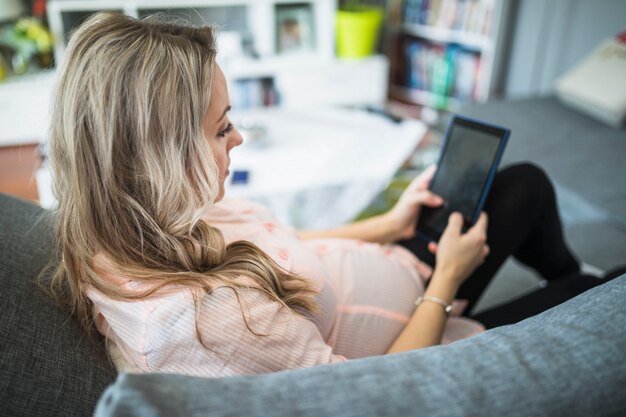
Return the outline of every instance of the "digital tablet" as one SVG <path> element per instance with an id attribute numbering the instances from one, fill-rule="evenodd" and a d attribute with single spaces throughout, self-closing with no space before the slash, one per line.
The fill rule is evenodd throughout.
<path id="1" fill-rule="evenodd" d="M 429 185 L 430 190 L 443 198 L 444 204 L 438 208 L 422 207 L 416 229 L 417 236 L 428 241 L 438 241 L 446 227 L 450 213 L 457 211 L 464 216 L 464 232 L 476 222 L 480 214 L 510 134 L 509 129 L 454 115 L 446 131 L 436 171 Z"/>

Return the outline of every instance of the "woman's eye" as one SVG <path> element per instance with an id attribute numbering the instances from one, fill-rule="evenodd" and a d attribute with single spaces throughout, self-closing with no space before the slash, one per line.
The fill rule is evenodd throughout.
<path id="1" fill-rule="evenodd" d="M 226 128 L 218 132 L 217 136 L 221 138 L 225 137 L 225 136 L 233 130 L 233 126 L 232 123 L 229 123 Z"/>

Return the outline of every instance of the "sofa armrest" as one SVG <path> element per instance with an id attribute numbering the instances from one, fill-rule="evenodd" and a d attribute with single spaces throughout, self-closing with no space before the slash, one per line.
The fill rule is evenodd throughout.
<path id="1" fill-rule="evenodd" d="M 109 362 L 103 344 L 89 341 L 79 323 L 72 319 L 69 312 L 61 308 L 45 294 L 39 284 L 46 286 L 57 260 L 53 229 L 54 218 L 36 205 L 0 193 L 0 318 L 0 416 L 27 417 L 83 416 L 91 414 L 98 399 L 104 389 L 115 380 L 117 373 Z M 41 271 L 47 271 L 40 279 Z"/>
<path id="2" fill-rule="evenodd" d="M 406 353 L 355 360 L 346 363 L 263 375 L 213 379 L 161 374 L 123 374 L 103 393 L 96 410 L 96 417 L 157 415 L 178 416 L 338 416 L 343 417 L 427 415 L 432 416 L 456 416 L 495 415 L 520 416 L 588 415 L 603 416 L 620 415 L 626 408 L 626 311 L 624 304 L 626 289 L 626 276 L 622 276 L 541 314 L 517 324 L 491 330 L 475 337 L 444 346 L 438 346 Z"/>

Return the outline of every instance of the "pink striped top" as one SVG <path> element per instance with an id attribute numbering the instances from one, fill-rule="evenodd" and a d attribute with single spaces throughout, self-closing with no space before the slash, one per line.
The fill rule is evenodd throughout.
<path id="1" fill-rule="evenodd" d="M 383 354 L 403 329 L 414 309 L 414 301 L 424 290 L 424 280 L 420 274 L 428 274 L 428 268 L 404 248 L 394 245 L 381 245 L 346 239 L 300 240 L 294 229 L 277 223 L 270 212 L 257 204 L 240 200 L 226 199 L 207 210 L 204 220 L 221 230 L 227 242 L 245 240 L 253 242 L 284 268 L 309 279 L 320 294 L 315 298 L 320 308 L 317 314 L 295 314 L 255 289 L 237 289 L 248 324 L 257 336 L 247 329 L 237 297 L 233 289 L 222 286 L 203 298 L 197 321 L 201 342 L 197 337 L 193 294 L 188 288 L 172 287 L 141 301 L 125 302 L 111 299 L 92 289 L 86 293 L 93 302 L 93 312 L 98 329 L 117 347 L 125 361 L 139 372 L 167 372 L 210 377 L 271 372 L 280 370 L 340 362 L 354 358 Z M 455 301 L 455 309 L 445 328 L 443 344 L 473 335 L 484 329 L 479 323 L 459 316 L 463 306 Z M 141 288 L 141 284 L 116 274 L 103 258 L 96 260 L 103 276 L 118 285 L 131 289 Z"/>

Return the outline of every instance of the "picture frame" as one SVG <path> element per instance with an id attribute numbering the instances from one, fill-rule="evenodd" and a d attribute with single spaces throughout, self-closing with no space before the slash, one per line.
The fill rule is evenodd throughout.
<path id="1" fill-rule="evenodd" d="M 304 3 L 288 3 L 275 5 L 275 43 L 276 53 L 280 55 L 285 54 L 310 53 L 315 51 L 316 47 L 314 12 L 313 3 L 302 2 Z"/>

